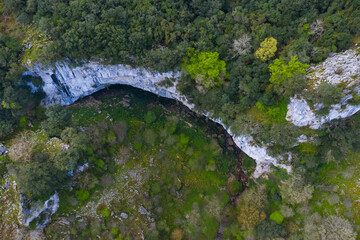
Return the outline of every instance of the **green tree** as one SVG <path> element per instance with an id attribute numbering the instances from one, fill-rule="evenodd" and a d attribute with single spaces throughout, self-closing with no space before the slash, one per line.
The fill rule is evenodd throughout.
<path id="1" fill-rule="evenodd" d="M 73 170 L 80 158 L 80 154 L 78 150 L 73 148 L 71 148 L 65 151 L 61 151 L 56 154 L 53 160 L 54 162 L 54 166 L 58 169 L 62 171 L 69 171 Z"/>
<path id="2" fill-rule="evenodd" d="M 258 58 L 262 60 L 263 61 L 267 61 L 274 57 L 277 50 L 277 41 L 275 38 L 269 37 L 271 38 L 266 38 L 262 43 L 261 41 L 260 48 L 254 53 L 255 58 Z"/>
<path id="3" fill-rule="evenodd" d="M 70 111 L 64 108 L 59 105 L 52 105 L 54 106 L 50 106 L 46 109 L 46 113 L 47 118 L 46 120 L 42 122 L 42 126 L 44 130 L 45 129 L 49 136 L 60 136 L 62 131 L 68 124 L 70 120 L 72 115 Z"/>
<path id="4" fill-rule="evenodd" d="M 339 103 L 343 95 L 343 91 L 338 87 L 335 85 L 329 83 L 323 82 L 319 84 L 319 85 L 311 95 L 313 96 L 309 97 L 316 102 L 321 103 L 323 103 L 325 107 L 329 107 L 333 104 Z"/>
<path id="5" fill-rule="evenodd" d="M 194 49 L 190 49 L 188 53 L 188 57 L 185 61 L 185 69 L 198 84 L 202 86 L 207 90 L 218 86 L 222 84 L 225 78 L 226 72 L 226 65 L 225 61 L 219 59 L 219 53 L 215 52 L 206 52 L 194 53 Z"/>
<path id="6" fill-rule="evenodd" d="M 277 59 L 271 64 L 268 66 L 271 75 L 270 82 L 274 84 L 280 84 L 287 79 L 291 78 L 292 77 L 296 74 L 304 74 L 307 72 L 304 70 L 310 66 L 307 64 L 302 64 L 301 62 L 297 61 L 299 59 L 296 57 L 292 56 L 290 61 L 287 64 L 284 60 L 280 59 Z"/>
<path id="7" fill-rule="evenodd" d="M 54 168 L 52 163 L 49 159 L 48 155 L 44 153 L 39 153 L 34 156 L 34 161 L 26 164 L 21 164 L 15 167 L 15 175 L 16 181 L 19 186 L 24 193 L 32 198 L 37 198 L 43 195 L 49 195 L 53 193 L 63 182 L 66 178 L 66 173 L 58 170 L 57 168 Z"/>

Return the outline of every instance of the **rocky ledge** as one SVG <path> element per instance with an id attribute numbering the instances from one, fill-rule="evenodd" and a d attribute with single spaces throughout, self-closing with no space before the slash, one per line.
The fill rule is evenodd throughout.
<path id="1" fill-rule="evenodd" d="M 47 96 L 43 101 L 44 105 L 59 103 L 63 105 L 68 105 L 73 103 L 77 100 L 107 87 L 113 84 L 121 84 L 128 85 L 148 91 L 160 96 L 178 100 L 191 109 L 195 107 L 187 101 L 186 97 L 180 94 L 176 89 L 176 84 L 181 75 L 181 72 L 170 72 L 164 73 L 152 72 L 138 68 L 133 68 L 127 65 L 107 65 L 97 62 L 90 62 L 86 63 L 81 66 L 71 67 L 69 62 L 57 62 L 54 67 L 43 67 L 36 63 L 33 67 L 28 67 L 28 71 L 23 75 L 31 75 L 40 76 L 44 82 L 43 88 Z M 235 136 L 228 130 L 234 141 L 241 150 L 256 161 L 257 167 L 253 175 L 254 177 L 258 177 L 264 172 L 269 170 L 271 165 L 282 167 L 290 171 L 290 167 L 286 165 L 278 163 L 277 159 L 267 154 L 266 148 L 255 145 L 250 136 Z M 212 119 L 215 121 L 227 128 L 220 119 Z M 169 85 L 163 83 L 171 81 Z"/>

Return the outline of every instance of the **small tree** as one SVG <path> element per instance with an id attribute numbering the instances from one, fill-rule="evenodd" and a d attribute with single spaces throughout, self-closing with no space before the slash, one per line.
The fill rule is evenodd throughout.
<path id="1" fill-rule="evenodd" d="M 253 228 L 265 220 L 266 216 L 264 209 L 266 205 L 266 192 L 265 186 L 262 185 L 256 189 L 248 189 L 243 192 L 237 200 L 238 212 L 237 218 L 239 223 L 243 229 L 249 229 Z"/>
<path id="2" fill-rule="evenodd" d="M 307 64 L 302 64 L 301 62 L 297 61 L 299 59 L 296 57 L 292 56 L 290 61 L 287 64 L 284 60 L 280 59 L 277 59 L 271 64 L 268 66 L 271 75 L 270 82 L 274 84 L 280 84 L 285 80 L 292 77 L 296 74 L 304 74 L 307 72 L 304 70 L 310 66 Z"/>
<path id="3" fill-rule="evenodd" d="M 332 240 L 355 240 L 357 235 L 354 231 L 351 223 L 347 220 L 339 216 L 335 215 L 331 215 L 325 219 L 322 224 L 323 225 L 319 226 L 319 230 L 321 237 L 321 239 Z"/>
<path id="4" fill-rule="evenodd" d="M 239 38 L 234 40 L 233 45 L 233 49 L 235 53 L 235 55 L 234 57 L 238 56 L 242 56 L 248 54 L 250 51 L 251 46 L 250 42 L 251 38 L 248 34 L 244 34 Z"/>
<path id="5" fill-rule="evenodd" d="M 62 131 L 68 124 L 70 120 L 72 115 L 70 111 L 64 108 L 59 105 L 52 105 L 54 106 L 50 106 L 46 109 L 46 113 L 47 119 L 43 122 L 42 123 L 42 127 L 45 129 L 49 136 L 60 136 Z"/>
<path id="6" fill-rule="evenodd" d="M 256 58 L 260 58 L 263 61 L 267 61 L 271 59 L 271 58 L 275 56 L 275 52 L 277 51 L 277 41 L 275 38 L 269 37 L 271 38 L 267 38 L 260 44 L 260 48 L 255 52 L 255 56 Z"/>
<path id="7" fill-rule="evenodd" d="M 341 99 L 343 95 L 343 94 L 342 90 L 338 87 L 332 84 L 324 82 L 323 82 L 321 83 L 320 83 L 316 90 L 315 90 L 313 98 L 318 102 L 319 102 L 323 103 L 325 107 L 330 107 L 330 105 L 338 103 Z"/>
<path id="8" fill-rule="evenodd" d="M 193 49 L 190 49 L 188 53 L 188 58 L 185 62 L 185 69 L 196 82 L 207 90 L 221 85 L 224 80 L 226 73 L 226 65 L 225 61 L 219 59 L 219 54 L 216 52 L 205 52 L 195 53 Z"/>
<path id="9" fill-rule="evenodd" d="M 295 177 L 291 177 L 280 184 L 279 189 L 280 187 L 280 193 L 283 200 L 286 203 L 292 204 L 292 205 L 305 203 L 312 198 L 312 194 L 315 188 L 311 185 L 305 185 L 303 180 L 304 179 Z"/>

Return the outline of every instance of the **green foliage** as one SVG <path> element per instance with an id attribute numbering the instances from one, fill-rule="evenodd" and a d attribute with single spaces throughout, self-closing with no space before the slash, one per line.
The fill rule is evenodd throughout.
<path id="1" fill-rule="evenodd" d="M 113 235 L 117 235 L 119 230 L 120 229 L 114 228 L 113 229 L 112 227 L 111 232 Z"/>
<path id="2" fill-rule="evenodd" d="M 77 190 L 75 193 L 75 195 L 80 202 L 84 202 L 89 198 L 90 194 L 87 190 L 79 189 L 81 190 Z"/>
<path id="3" fill-rule="evenodd" d="M 231 183 L 229 187 L 229 192 L 233 195 L 235 195 L 241 192 L 242 190 L 242 186 L 241 182 L 237 181 L 235 181 Z"/>
<path id="4" fill-rule="evenodd" d="M 335 85 L 329 83 L 323 82 L 318 85 L 314 91 L 309 93 L 308 95 L 308 99 L 316 103 L 323 103 L 325 107 L 329 107 L 333 104 L 339 103 L 344 94 L 341 88 Z"/>
<path id="5" fill-rule="evenodd" d="M 274 239 L 279 238 L 283 238 L 287 235 L 285 230 L 283 226 L 281 225 L 279 225 L 273 221 L 268 220 L 264 220 L 256 229 L 257 233 L 257 239 L 261 240 Z"/>
<path id="6" fill-rule="evenodd" d="M 279 211 L 275 211 L 270 215 L 269 219 L 270 217 L 270 221 L 271 220 L 277 223 L 277 224 L 281 224 L 283 222 L 284 218 L 284 217 Z"/>
<path id="7" fill-rule="evenodd" d="M 80 154 L 78 150 L 76 149 L 72 148 L 66 151 L 61 151 L 57 153 L 54 157 L 54 164 L 56 168 L 62 171 L 72 171 L 77 164 L 80 159 Z"/>
<path id="8" fill-rule="evenodd" d="M 65 108 L 64 108 L 59 105 L 51 105 L 53 106 L 49 106 L 46 110 L 46 114 L 47 118 L 42 124 L 43 129 L 45 129 L 49 136 L 60 136 L 63 129 L 68 125 L 72 115 L 70 111 Z"/>
<path id="9" fill-rule="evenodd" d="M 110 216 L 110 212 L 108 208 L 103 208 L 105 209 L 101 210 L 100 214 L 102 214 L 100 215 L 106 218 L 109 218 Z"/>
<path id="10" fill-rule="evenodd" d="M 21 117 L 19 121 L 19 127 L 23 128 L 26 127 L 27 123 L 27 121 L 26 117 Z"/>
<path id="11" fill-rule="evenodd" d="M 35 78 L 21 78 L 22 74 L 26 70 L 20 63 L 22 45 L 15 39 L 0 32 L 0 103 L 1 107 L 0 112 L 0 139 L 5 139 L 14 129 L 14 123 L 18 122 L 18 118 L 31 116 L 33 113 L 32 111 L 39 105 L 40 101 L 44 96 L 43 90 L 39 90 L 35 93 L 31 93 L 31 89 L 27 84 L 32 82 Z M 21 121 L 20 125 L 24 123 Z"/>
<path id="12" fill-rule="evenodd" d="M 263 42 L 261 42 L 260 47 L 255 53 L 255 58 L 259 58 L 263 61 L 267 61 L 274 57 L 277 50 L 277 41 L 275 38 L 271 37 L 269 38 L 265 38 Z"/>
<path id="13" fill-rule="evenodd" d="M 62 171 L 60 171 L 56 168 L 54 168 L 47 154 L 36 154 L 33 162 L 16 166 L 14 168 L 16 174 L 15 176 L 17 183 L 25 194 L 35 199 L 44 196 L 48 196 L 53 193 L 53 191 L 63 183 L 66 178 L 66 174 Z"/>
<path id="14" fill-rule="evenodd" d="M 215 87 L 220 86 L 223 82 L 225 78 L 226 72 L 226 65 L 225 61 L 219 59 L 219 53 L 215 52 L 206 52 L 194 53 L 194 49 L 190 49 L 188 55 L 188 59 L 185 60 L 185 69 L 198 84 L 203 86 L 204 88 L 208 90 Z"/>
<path id="15" fill-rule="evenodd" d="M 156 114 L 152 111 L 148 111 L 145 115 L 144 120 L 145 118 L 146 123 L 149 124 L 153 123 L 156 119 Z"/>
<path id="16" fill-rule="evenodd" d="M 310 66 L 307 64 L 302 64 L 302 63 L 298 61 L 297 62 L 298 58 L 292 56 L 290 61 L 286 64 L 286 62 L 285 61 L 281 59 L 277 59 L 271 64 L 268 67 L 271 74 L 270 82 L 274 84 L 280 84 L 287 79 L 291 78 L 292 77 L 296 74 L 304 74 L 307 72 L 304 70 Z"/>

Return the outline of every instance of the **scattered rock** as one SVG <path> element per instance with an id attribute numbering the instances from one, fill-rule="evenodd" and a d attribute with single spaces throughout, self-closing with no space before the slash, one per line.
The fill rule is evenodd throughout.
<path id="1" fill-rule="evenodd" d="M 1 156 L 6 153 L 7 153 L 7 148 L 2 144 L 0 144 L 0 156 Z"/>
<path id="2" fill-rule="evenodd" d="M 227 140 L 226 140 L 228 145 L 233 146 L 234 144 L 233 140 L 231 139 L 233 138 L 227 138 Z"/>
<path id="3" fill-rule="evenodd" d="M 126 219 L 128 218 L 128 214 L 124 213 L 121 213 L 120 216 L 121 218 Z"/>

